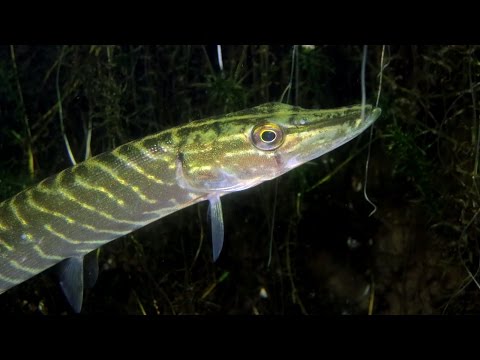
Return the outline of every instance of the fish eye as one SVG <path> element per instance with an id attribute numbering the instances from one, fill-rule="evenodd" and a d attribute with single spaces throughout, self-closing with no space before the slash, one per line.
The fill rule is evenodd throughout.
<path id="1" fill-rule="evenodd" d="M 260 135 L 261 140 L 266 143 L 270 143 L 274 141 L 275 141 L 276 137 L 277 136 L 275 132 L 269 129 L 265 130 L 263 130 Z"/>
<path id="2" fill-rule="evenodd" d="M 277 125 L 272 123 L 264 124 L 255 127 L 252 132 L 252 141 L 255 147 L 262 150 L 273 150 L 277 148 L 282 144 L 283 140 L 283 132 L 281 128 Z"/>

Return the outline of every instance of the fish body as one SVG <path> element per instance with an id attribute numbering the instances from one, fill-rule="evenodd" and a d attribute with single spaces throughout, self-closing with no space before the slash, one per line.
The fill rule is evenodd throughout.
<path id="1" fill-rule="evenodd" d="M 0 203 L 0 294 L 60 262 L 60 283 L 69 301 L 77 312 L 81 309 L 84 279 L 83 261 L 85 256 L 106 243 L 181 209 L 204 200 L 209 200 L 212 225 L 214 260 L 220 253 L 223 242 L 223 222 L 220 199 L 225 194 L 246 189 L 275 178 L 292 169 L 332 150 L 357 136 L 375 121 L 380 114 L 380 108 L 364 107 L 365 116 L 361 119 L 361 106 L 357 106 L 326 110 L 310 110 L 279 103 L 270 103 L 222 116 L 195 121 L 127 143 L 109 152 L 98 155 L 54 175 Z"/>

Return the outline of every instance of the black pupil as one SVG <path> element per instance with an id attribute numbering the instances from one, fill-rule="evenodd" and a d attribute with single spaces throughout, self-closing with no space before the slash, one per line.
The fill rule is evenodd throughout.
<path id="1" fill-rule="evenodd" d="M 270 142 L 274 141 L 276 137 L 276 133 L 275 132 L 270 130 L 266 130 L 261 133 L 261 139 L 265 142 Z"/>

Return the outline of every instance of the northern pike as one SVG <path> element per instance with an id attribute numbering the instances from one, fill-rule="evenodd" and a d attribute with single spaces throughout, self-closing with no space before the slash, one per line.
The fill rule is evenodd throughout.
<path id="1" fill-rule="evenodd" d="M 87 255 L 106 243 L 123 236 L 154 221 L 191 205 L 205 200 L 209 201 L 213 259 L 217 259 L 223 246 L 224 230 L 220 197 L 226 194 L 250 188 L 287 172 L 338 147 L 359 135 L 380 116 L 381 109 L 366 105 L 363 110 L 361 105 L 325 110 L 311 110 L 279 103 L 269 103 L 226 115 L 191 122 L 122 145 L 110 152 L 103 153 L 62 171 L 0 203 L 0 294 L 57 264 L 61 288 L 75 312 L 80 312 L 82 306 L 84 282 L 94 282 L 99 271 L 95 256 Z"/>

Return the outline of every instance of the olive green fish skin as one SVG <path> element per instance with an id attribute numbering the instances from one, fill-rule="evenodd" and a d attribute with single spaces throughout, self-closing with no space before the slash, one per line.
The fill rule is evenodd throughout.
<path id="1" fill-rule="evenodd" d="M 87 160 L 46 179 L 35 186 L 25 190 L 0 204 L 0 294 L 63 260 L 73 256 L 82 256 L 109 242 L 162 217 L 213 196 L 221 196 L 229 192 L 242 190 L 274 178 L 337 147 L 361 133 L 380 115 L 380 109 L 366 106 L 364 120 L 360 120 L 361 106 L 329 110 L 308 110 L 283 104 L 271 103 L 219 117 L 196 121 L 131 142 Z M 256 127 L 271 123 L 279 127 L 283 135 L 282 145 L 273 150 L 260 149 L 255 146 L 252 132 Z"/>

